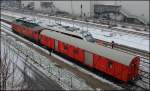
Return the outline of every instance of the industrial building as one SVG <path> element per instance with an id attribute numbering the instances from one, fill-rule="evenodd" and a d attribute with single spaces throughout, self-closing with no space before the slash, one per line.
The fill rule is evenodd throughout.
<path id="1" fill-rule="evenodd" d="M 96 1 L 92 0 L 86 1 L 79 1 L 70 0 L 66 1 L 49 1 L 50 2 L 52 2 L 54 6 L 58 9 L 62 11 L 64 11 L 76 16 L 85 16 L 89 17 L 93 16 L 98 17 L 102 17 L 101 14 L 102 12 L 104 17 L 105 16 L 109 15 L 109 17 L 113 19 L 114 18 L 113 13 L 116 12 L 120 12 L 117 17 L 119 17 L 118 20 L 123 20 L 123 18 L 127 17 L 131 21 L 135 19 L 135 20 L 148 24 L 149 22 L 149 5 L 148 1 Z M 27 6 L 29 3 L 34 2 L 35 4 L 34 8 L 38 10 L 42 10 L 41 3 L 44 2 L 48 2 L 48 1 L 22 1 L 22 4 L 25 6 Z"/>

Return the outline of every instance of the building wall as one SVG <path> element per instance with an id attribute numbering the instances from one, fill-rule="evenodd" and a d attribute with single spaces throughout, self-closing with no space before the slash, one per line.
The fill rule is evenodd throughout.
<path id="1" fill-rule="evenodd" d="M 82 14 L 84 14 L 84 13 L 88 16 L 90 16 L 90 7 L 89 3 L 90 5 L 89 1 L 64 1 L 66 2 L 62 1 L 53 1 L 55 6 L 60 10 L 62 10 L 70 13 L 71 14 L 79 16 L 81 15 L 81 3 L 82 5 Z"/>
<path id="2" fill-rule="evenodd" d="M 89 1 L 53 1 L 53 2 L 57 9 L 62 10 L 60 11 L 65 11 L 69 13 L 74 15 L 79 16 L 81 15 L 81 3 L 82 5 L 82 10 L 84 15 L 85 12 L 86 16 L 90 16 L 90 5 Z M 43 1 L 24 1 L 21 3 L 25 5 L 25 7 L 28 3 L 33 2 L 35 2 L 35 9 L 40 10 L 41 10 L 40 3 L 41 2 Z M 46 0 L 45 2 L 47 2 Z"/>
<path id="3" fill-rule="evenodd" d="M 89 1 L 71 1 L 67 0 L 69 1 L 53 1 L 53 2 L 57 9 L 58 8 L 60 10 L 68 12 L 71 14 L 78 16 L 82 15 L 81 14 L 81 7 L 80 9 L 81 3 L 83 7 L 82 11 L 83 9 L 83 15 L 85 12 L 86 16 L 93 16 L 94 14 L 94 4 L 98 4 L 113 5 L 121 5 L 123 8 L 124 9 L 131 14 L 134 15 L 144 18 L 149 22 L 149 1 L 91 1 L 93 0 Z M 40 2 L 42 1 L 33 1 L 36 3 L 35 8 L 39 10 L 40 10 Z M 27 5 L 26 4 L 32 1 L 23 1 L 23 4 Z M 72 4 L 72 8 L 71 6 Z"/>
<path id="4" fill-rule="evenodd" d="M 147 20 L 148 23 L 149 21 L 149 1 L 123 1 L 119 0 L 121 1 L 94 1 L 94 4 L 98 4 L 113 5 L 121 5 L 123 9 L 124 9 L 132 15 L 133 15 L 143 18 Z"/>

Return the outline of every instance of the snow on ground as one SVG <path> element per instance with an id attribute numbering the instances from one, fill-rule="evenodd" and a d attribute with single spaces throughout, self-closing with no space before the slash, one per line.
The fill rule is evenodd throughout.
<path id="1" fill-rule="evenodd" d="M 114 32 L 110 30 L 106 29 L 108 30 L 104 29 L 106 30 L 102 29 L 97 29 L 89 28 L 87 29 L 87 27 L 83 27 L 80 25 L 75 24 L 74 27 L 80 28 L 80 29 L 85 31 L 88 30 L 92 35 L 95 38 L 100 40 L 104 40 L 108 42 L 110 42 L 114 41 L 116 43 L 124 45 L 127 45 L 131 47 L 143 50 L 149 51 L 149 40 L 148 38 L 136 35 L 124 33 L 118 32 Z M 57 24 L 55 22 L 55 20 L 51 20 L 49 21 L 45 19 L 42 19 L 38 21 L 45 21 L 39 25 L 46 27 L 47 27 L 48 24 L 53 25 Z M 67 22 L 61 22 L 62 25 L 67 26 L 74 26 L 71 23 Z"/>
<path id="2" fill-rule="evenodd" d="M 10 90 L 18 90 L 24 88 L 26 88 L 26 84 L 23 83 L 24 77 L 23 78 L 23 74 L 18 68 L 18 67 L 22 69 L 22 71 L 24 67 L 25 67 L 23 62 L 22 62 L 24 59 L 16 54 L 13 50 L 12 52 L 13 48 L 10 46 L 8 45 L 10 44 L 5 43 L 7 42 L 1 39 L 1 59 L 4 59 L 5 55 L 7 55 L 6 59 L 8 63 L 9 65 L 10 63 L 8 73 L 9 73 L 9 77 L 7 81 L 7 88 L 5 89 Z M 30 71 L 29 69 L 27 73 L 31 72 Z"/>
<path id="3" fill-rule="evenodd" d="M 0 13 L 2 14 L 12 16 L 17 18 L 21 18 L 21 16 L 16 14 L 17 13 L 13 13 L 7 12 L 2 13 L 3 11 Z"/>
<path id="4" fill-rule="evenodd" d="M 98 77 L 95 75 L 94 74 L 90 73 L 82 68 L 76 65 L 72 64 L 72 63 L 69 63 L 69 64 L 73 65 L 82 71 L 85 72 L 95 77 L 96 78 L 100 79 L 101 80 L 107 83 L 112 84 L 114 86 L 116 85 L 102 78 Z M 44 60 L 39 62 L 45 62 L 41 64 L 45 64 L 43 66 L 48 67 L 48 64 L 47 61 L 45 61 L 46 59 L 43 58 L 40 58 Z M 33 55 L 34 53 L 31 53 L 29 52 L 30 55 L 32 55 L 32 56 L 35 60 L 40 60 L 36 58 L 38 57 L 39 55 L 36 54 L 37 56 L 34 57 Z M 109 33 L 105 33 L 105 36 L 108 36 L 109 35 L 110 38 L 110 36 Z M 58 75 L 58 73 L 55 73 L 56 71 L 53 72 L 53 74 L 55 74 L 56 75 L 57 74 Z M 68 63 L 68 61 L 65 60 L 65 59 L 63 59 L 64 61 Z M 55 54 L 51 54 L 56 57 L 56 55 Z M 113 34 L 111 34 L 111 36 L 116 34 L 113 33 Z M 143 69 L 150 70 L 146 68 L 143 68 Z M 8 32 L 11 33 L 11 30 L 10 31 L 6 31 Z M 57 57 L 57 58 L 60 58 L 60 57 Z M 61 78 L 61 79 L 64 79 L 64 78 Z M 66 83 L 69 83 L 69 82 L 66 82 Z M 66 75 L 65 77 L 67 77 Z M 143 63 L 140 63 L 143 64 Z M 146 67 L 146 66 L 143 66 Z M 3 27 L 2 27 L 3 28 Z M 5 28 L 4 29 L 5 29 Z M 16 35 L 15 35 L 16 36 Z M 21 37 L 20 37 L 21 38 Z M 22 38 L 23 39 L 23 38 Z M 24 39 L 25 40 L 25 39 Z M 20 43 L 21 44 L 21 43 Z M 24 44 L 23 44 L 24 45 Z M 40 47 L 39 48 L 40 48 Z M 41 48 L 42 49 L 42 48 Z M 45 49 L 44 49 L 45 50 Z M 46 51 L 47 52 L 47 51 Z M 62 59 L 62 58 L 61 58 Z M 50 63 L 51 64 L 51 63 Z M 54 63 L 55 64 L 55 63 Z M 47 66 L 46 66 L 47 65 Z M 139 82 L 138 83 L 139 83 Z"/>
<path id="5" fill-rule="evenodd" d="M 32 64 L 36 63 L 32 61 L 34 60 L 35 61 L 40 64 L 41 64 L 42 67 L 38 66 L 36 66 L 36 67 L 47 75 L 51 77 L 52 77 L 52 79 L 56 80 L 58 84 L 61 84 L 59 85 L 66 87 L 63 89 L 76 89 L 80 90 L 78 89 L 83 90 L 92 90 L 92 88 L 87 85 L 84 80 L 85 79 L 82 79 L 76 76 L 75 74 L 64 69 L 59 68 L 54 65 L 57 64 L 50 61 L 50 60 L 45 57 L 40 55 L 40 54 L 28 47 L 24 44 L 20 42 L 16 42 L 20 45 L 16 45 L 15 47 L 20 49 L 23 53 L 28 55 L 29 57 L 33 59 L 33 60 L 29 60 L 28 58 L 29 62 L 32 62 Z M 16 40 L 12 39 L 15 40 L 13 41 L 8 41 L 13 43 L 14 43 L 14 42 Z M 69 87 L 72 86 L 72 88 Z"/>
<path id="6" fill-rule="evenodd" d="M 45 58 L 40 56 L 39 53 L 35 52 L 35 51 L 33 52 L 29 51 L 29 52 L 24 50 L 23 48 L 22 51 L 24 51 L 31 56 L 32 56 L 33 59 L 37 61 L 37 62 L 42 64 L 45 69 L 50 67 L 51 68 L 51 72 L 56 75 L 60 75 L 59 74 L 57 70 L 59 70 L 58 68 L 56 69 L 57 68 L 53 69 L 53 68 L 55 64 L 56 63 L 51 63 L 51 61 L 49 61 L 49 60 Z M 82 68 L 70 62 L 69 61 L 62 58 L 52 53 L 52 57 L 53 56 L 61 60 L 62 61 L 64 61 L 68 63 L 68 64 L 73 66 L 77 68 L 83 72 L 87 73 L 88 74 L 89 74 L 95 78 L 96 78 L 115 87 L 119 88 L 117 89 L 121 89 L 121 88 L 113 83 L 108 81 L 109 80 L 105 80 L 104 78 L 99 77 L 94 74 L 89 72 Z M 84 83 L 84 80 L 79 78 L 75 79 L 73 77 L 73 84 L 74 84 L 76 88 L 77 86 L 79 90 L 79 86 L 81 89 L 80 85 L 81 83 L 83 87 Z M 61 79 L 64 80 L 69 79 L 67 78 L 71 78 L 67 76 L 68 72 L 67 70 L 61 70 L 63 71 L 62 74 L 64 74 L 60 76 L 62 76 Z M 48 53 L 47 50 L 44 49 L 38 46 L 41 50 L 42 49 L 47 53 Z M 68 75 L 75 77 L 76 77 L 72 72 L 71 74 Z M 12 34 L 14 33 L 11 33 L 11 29 L 10 31 L 8 31 L 4 28 L 6 31 Z M 46 72 L 44 71 L 42 70 L 44 69 L 39 68 L 42 72 Z M 20 43 L 19 44 L 26 47 L 24 44 Z M 15 35 L 16 36 L 22 39 L 24 39 L 19 36 Z M 66 83 L 70 83 L 71 82 L 65 81 Z M 26 49 L 30 50 L 32 49 L 28 48 Z M 85 87 L 87 88 L 86 84 Z M 49 71 L 45 71 L 47 72 Z M 89 89 L 91 89 L 90 87 Z M 35 47 L 35 44 L 34 45 Z M 36 46 L 37 48 L 37 45 Z M 35 54 L 37 55 L 34 55 Z M 75 82 L 77 83 L 74 83 Z"/>
<path id="7" fill-rule="evenodd" d="M 75 23 L 74 22 L 74 26 L 73 23 L 66 21 L 57 21 L 53 19 L 40 18 L 34 16 L 34 17 L 29 15 L 25 15 L 17 13 L 14 13 L 14 11 L 12 15 L 12 12 L 2 12 L 2 14 L 10 15 L 16 17 L 20 17 L 20 16 L 24 17 L 28 17 L 28 20 L 33 20 L 30 22 L 38 23 L 42 26 L 47 27 L 47 25 L 56 25 L 56 23 L 60 23 L 65 26 L 68 26 L 80 28 L 80 30 L 87 31 L 89 31 L 92 35 L 93 37 L 97 39 L 102 40 L 109 42 L 114 41 L 116 43 L 124 45 L 135 48 L 147 51 L 149 52 L 149 38 L 148 38 L 141 36 L 133 34 L 130 34 L 118 32 L 114 32 L 110 30 L 106 29 L 103 29 L 99 27 L 96 28 L 92 26 L 87 26 L 77 23 L 79 24 Z M 134 29 L 133 29 L 129 29 L 127 30 L 134 31 Z"/>
<path id="8" fill-rule="evenodd" d="M 82 30 L 87 31 L 87 30 L 91 33 L 93 37 L 97 39 L 102 40 L 109 42 L 114 41 L 116 43 L 129 46 L 135 48 L 143 50 L 149 51 L 149 38 L 146 38 L 141 36 L 130 34 L 124 33 L 114 32 L 110 30 L 96 29 L 84 27 L 80 26 L 76 24 L 74 26 L 81 29 Z M 71 23 L 61 22 L 62 25 L 67 26 L 73 26 Z M 45 27 L 47 27 L 45 26 L 49 23 L 47 22 L 49 21 L 44 20 L 40 20 L 45 22 L 44 23 L 40 25 Z M 55 22 L 53 21 L 52 21 L 53 23 Z"/>
<path id="9" fill-rule="evenodd" d="M 1 22 L 1 26 L 4 25 L 10 28 L 12 28 L 12 26 L 11 25 L 4 22 Z"/>
<path id="10" fill-rule="evenodd" d="M 121 34 L 114 32 L 110 31 L 106 31 L 97 30 L 93 31 L 90 31 L 90 32 L 93 36 L 93 37 L 98 39 L 107 41 L 109 42 L 114 41 L 116 43 L 129 46 L 135 48 L 143 50 L 149 51 L 149 39 L 147 38 L 136 35 L 124 33 L 125 34 L 119 33 Z"/>
<path id="11" fill-rule="evenodd" d="M 140 69 L 149 73 L 150 73 L 150 67 L 149 60 L 145 59 L 140 59 L 144 61 L 140 61 Z"/>
<path id="12" fill-rule="evenodd" d="M 138 32 L 138 33 L 149 34 L 148 32 L 142 31 L 137 31 L 134 29 L 129 28 L 117 27 L 113 27 L 113 29 L 119 29 L 123 30 L 127 31 L 125 30 L 129 31 Z"/>

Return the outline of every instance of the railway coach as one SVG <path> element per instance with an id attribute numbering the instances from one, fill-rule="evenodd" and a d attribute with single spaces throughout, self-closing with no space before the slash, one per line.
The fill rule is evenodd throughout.
<path id="1" fill-rule="evenodd" d="M 91 43 L 74 37 L 63 34 L 58 32 L 52 31 L 50 29 L 46 29 L 41 27 L 37 25 L 28 26 L 28 23 L 27 25 L 19 21 L 19 25 L 17 20 L 17 24 L 15 21 L 12 25 L 13 30 L 21 35 L 25 36 L 34 40 L 52 50 L 56 51 L 69 57 L 75 59 L 74 61 L 77 61 L 82 64 L 95 69 L 97 70 L 105 73 L 122 81 L 127 82 L 136 78 L 137 78 L 139 71 L 139 65 L 140 59 L 138 56 L 132 55 L 122 52 L 112 49 L 99 45 L 95 43 Z M 35 36 L 36 34 L 36 38 Z"/>
<path id="2" fill-rule="evenodd" d="M 39 34 L 48 38 L 52 38 L 50 39 L 53 40 L 53 43 L 51 43 L 54 49 L 55 50 L 59 52 L 77 60 L 81 63 L 98 70 L 106 73 L 112 76 L 125 82 L 127 82 L 134 79 L 138 76 L 138 71 L 140 58 L 137 56 L 126 54 L 128 53 L 121 52 L 104 47 L 93 43 L 87 42 L 86 41 L 75 38 L 65 35 L 55 32 L 48 30 L 44 30 Z"/>

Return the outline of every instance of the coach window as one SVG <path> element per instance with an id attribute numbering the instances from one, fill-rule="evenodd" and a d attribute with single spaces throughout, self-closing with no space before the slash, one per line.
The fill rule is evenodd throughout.
<path id="1" fill-rule="evenodd" d="M 67 44 L 64 44 L 64 49 L 67 50 L 68 48 Z"/>
<path id="2" fill-rule="evenodd" d="M 38 34 L 38 32 L 35 32 L 35 34 Z"/>
<path id="3" fill-rule="evenodd" d="M 76 54 L 78 54 L 78 49 L 74 49 L 73 53 Z"/>
<path id="4" fill-rule="evenodd" d="M 113 64 L 111 60 L 109 60 L 108 65 L 109 68 L 112 68 L 112 64 Z"/>

